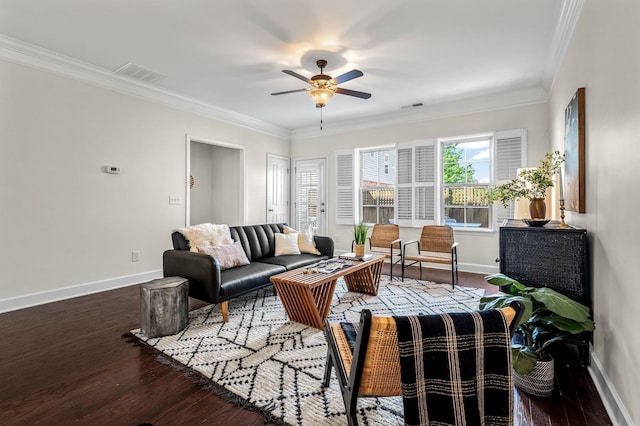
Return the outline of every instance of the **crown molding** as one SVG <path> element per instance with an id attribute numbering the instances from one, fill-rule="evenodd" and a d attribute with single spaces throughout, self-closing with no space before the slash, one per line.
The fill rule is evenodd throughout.
<path id="1" fill-rule="evenodd" d="M 565 55 L 586 0 L 564 0 L 562 3 L 560 16 L 557 23 L 550 48 L 548 57 L 544 72 L 544 82 L 546 90 L 550 93 L 554 85 L 559 69 L 561 63 Z"/>
<path id="2" fill-rule="evenodd" d="M 432 105 L 427 105 L 414 109 L 400 110 L 388 113 L 324 125 L 321 132 L 316 126 L 293 130 L 291 134 L 291 142 L 310 138 L 321 137 L 396 125 L 403 125 L 419 123 L 434 120 L 521 106 L 548 102 L 548 92 L 542 87 L 533 88 L 475 97 Z"/>
<path id="3" fill-rule="evenodd" d="M 107 89 L 180 110 L 197 114 L 209 118 L 257 131 L 288 140 L 290 135 L 289 130 L 238 113 L 233 111 L 148 84 L 143 83 L 73 58 L 8 37 L 0 34 L 0 59 L 62 76 Z"/>
<path id="4" fill-rule="evenodd" d="M 535 103 L 546 102 L 555 82 L 560 64 L 565 54 L 581 12 L 586 0 L 562 0 L 561 13 L 556 26 L 544 72 L 542 87 L 472 98 L 423 107 L 413 110 L 403 110 L 339 122 L 327 126 L 321 131 L 315 126 L 290 130 L 208 103 L 119 75 L 113 72 L 0 34 L 0 59 L 52 73 L 177 109 L 197 114 L 206 117 L 292 141 L 395 125 L 408 124 L 462 115 L 525 105 Z"/>

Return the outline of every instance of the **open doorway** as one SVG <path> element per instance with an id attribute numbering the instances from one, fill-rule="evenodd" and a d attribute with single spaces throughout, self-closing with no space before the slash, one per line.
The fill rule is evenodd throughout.
<path id="1" fill-rule="evenodd" d="M 186 175 L 187 186 L 186 195 L 186 225 L 209 222 L 234 226 L 244 224 L 244 189 L 245 185 L 244 178 L 245 174 L 244 170 L 245 146 L 238 145 L 187 136 Z"/>

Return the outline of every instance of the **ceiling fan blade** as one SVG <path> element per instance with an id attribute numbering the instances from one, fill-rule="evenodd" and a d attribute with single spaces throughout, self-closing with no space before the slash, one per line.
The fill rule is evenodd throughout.
<path id="1" fill-rule="evenodd" d="M 299 74 L 291 70 L 282 70 L 282 72 L 283 72 L 294 77 L 306 82 L 310 84 L 311 83 L 310 79 Z"/>
<path id="2" fill-rule="evenodd" d="M 335 93 L 357 97 L 364 99 L 368 99 L 372 96 L 370 95 L 372 94 L 363 92 L 352 90 L 340 88 L 335 88 Z"/>
<path id="3" fill-rule="evenodd" d="M 298 89 L 286 91 L 279 92 L 273 93 L 270 94 L 272 95 L 279 95 L 298 92 L 305 91 L 309 90 L 308 89 L 304 88 L 306 89 Z"/>
<path id="4" fill-rule="evenodd" d="M 353 70 L 333 78 L 333 80 L 336 84 L 340 84 L 347 81 L 363 76 L 363 72 L 359 70 L 355 69 Z"/>

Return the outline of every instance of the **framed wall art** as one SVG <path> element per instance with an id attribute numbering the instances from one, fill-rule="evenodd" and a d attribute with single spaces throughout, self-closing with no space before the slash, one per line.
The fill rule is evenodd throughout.
<path id="1" fill-rule="evenodd" d="M 585 88 L 579 88 L 569 103 L 565 110 L 565 147 L 566 161 L 564 166 L 565 174 L 564 189 L 565 209 L 573 212 L 585 213 Z"/>

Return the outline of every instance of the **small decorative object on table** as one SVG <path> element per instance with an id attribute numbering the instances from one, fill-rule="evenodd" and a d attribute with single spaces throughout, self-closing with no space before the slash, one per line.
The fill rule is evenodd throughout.
<path id="1" fill-rule="evenodd" d="M 562 169 L 558 174 L 559 201 L 560 207 L 560 212 L 561 222 L 559 226 L 560 229 L 567 229 L 569 226 L 565 222 L 565 207 L 564 190 L 562 174 Z"/>
<path id="2" fill-rule="evenodd" d="M 340 259 L 350 260 L 354 260 L 365 261 L 371 259 L 373 255 L 371 254 L 364 254 L 360 256 L 356 255 L 356 253 L 352 252 L 348 252 L 350 253 L 344 253 L 339 256 Z"/>
<path id="3" fill-rule="evenodd" d="M 561 229 L 565 229 L 569 228 L 569 226 L 565 221 L 565 202 L 564 198 L 559 200 L 560 204 L 560 214 L 561 222 L 559 226 L 557 226 Z"/>
<path id="4" fill-rule="evenodd" d="M 366 238 L 367 240 L 367 235 L 369 227 L 363 222 L 361 222 L 354 227 L 355 257 L 364 257 Z"/>
<path id="5" fill-rule="evenodd" d="M 521 220 L 529 226 L 536 227 L 541 227 L 547 224 L 551 220 L 545 219 L 523 219 Z"/>

